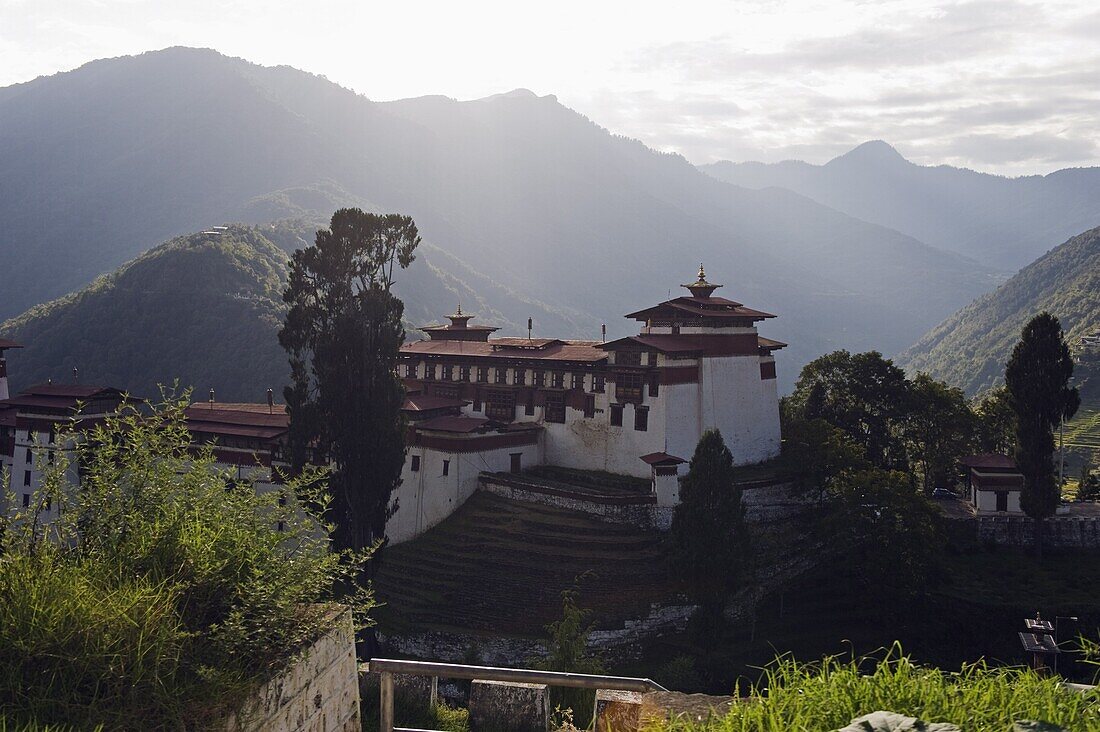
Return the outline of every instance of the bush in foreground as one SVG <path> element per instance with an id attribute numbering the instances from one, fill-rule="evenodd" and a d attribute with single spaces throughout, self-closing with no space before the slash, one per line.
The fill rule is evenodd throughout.
<path id="1" fill-rule="evenodd" d="M 957 674 L 918 666 L 896 648 L 868 674 L 859 662 L 828 658 L 817 664 L 802 664 L 784 656 L 768 668 L 760 684 L 748 690 L 738 689 L 736 695 L 749 697 L 733 707 L 728 715 L 706 721 L 676 720 L 665 727 L 673 731 L 702 730 L 713 732 L 827 732 L 846 726 L 853 718 L 875 711 L 887 710 L 933 722 L 950 722 L 969 732 L 1007 732 L 1017 720 L 1038 720 L 1058 725 L 1068 730 L 1100 730 L 1100 692 L 1079 693 L 1062 687 L 1057 679 L 1040 677 L 1026 668 L 993 668 L 981 663 L 966 666 Z"/>
<path id="2" fill-rule="evenodd" d="M 10 508 L 4 513 L 0 543 L 0 705 L 9 721 L 118 729 L 200 729 L 219 724 L 247 693 L 279 670 L 291 654 L 321 632 L 325 608 L 317 603 L 335 598 L 338 587 L 351 587 L 363 557 L 331 552 L 328 528 L 319 518 L 325 497 L 294 482 L 283 493 L 257 494 L 253 486 L 220 472 L 209 449 L 194 450 L 182 415 L 186 402 L 170 401 L 150 411 L 129 407 L 88 431 L 60 430 L 56 444 L 74 446 L 73 457 L 63 451 L 35 456 L 44 480 L 27 508 Z M 365 610 L 370 598 L 361 592 L 350 601 Z M 299 503 L 294 491 L 309 498 Z"/>

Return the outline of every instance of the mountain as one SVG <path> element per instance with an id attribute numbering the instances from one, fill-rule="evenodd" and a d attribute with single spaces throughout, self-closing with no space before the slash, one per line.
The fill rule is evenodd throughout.
<path id="1" fill-rule="evenodd" d="M 665 298 L 678 283 L 690 280 L 702 260 L 727 296 L 782 316 L 767 327 L 768 335 L 792 343 L 779 364 L 780 379 L 789 386 L 802 363 L 835 347 L 898 351 L 971 298 L 1002 281 L 998 270 L 783 190 L 752 190 L 716 181 L 678 156 L 658 153 L 633 140 L 616 136 L 549 97 L 521 91 L 463 103 L 439 96 L 378 104 L 317 76 L 285 67 L 262 67 L 208 50 L 176 48 L 108 60 L 0 90 L 0 254 L 7 266 L 0 318 L 72 291 L 139 254 L 149 244 L 222 222 L 260 223 L 293 215 L 325 219 L 338 204 L 412 214 L 434 254 L 402 276 L 411 312 L 434 322 L 473 291 L 482 310 L 505 314 L 504 333 L 519 334 L 527 315 L 535 316 L 536 334 L 593 338 L 605 322 L 612 337 L 637 327 L 620 315 Z"/>
<path id="2" fill-rule="evenodd" d="M 775 164 L 718 162 L 700 169 L 722 181 L 757 189 L 783 187 L 860 219 L 896 229 L 926 243 L 1013 271 L 1036 259 L 1054 241 L 1061 241 L 1078 232 L 1100 225 L 1100 168 L 1070 168 L 1042 176 L 1008 178 L 947 166 L 925 167 L 910 162 L 884 141 L 869 141 L 821 166 L 792 160 Z"/>
<path id="3" fill-rule="evenodd" d="M 231 225 L 225 229 L 179 237 L 163 243 L 72 294 L 36 307 L 0 325 L 0 333 L 26 346 L 11 357 L 11 376 L 15 389 L 51 379 L 58 383 L 72 382 L 75 367 L 81 382 L 117 386 L 143 397 L 156 397 L 160 384 L 195 387 L 197 398 L 204 399 L 211 387 L 221 401 L 263 401 L 267 387 L 279 394 L 288 377 L 287 358 L 275 336 L 286 311 L 281 297 L 288 276 L 288 252 L 309 242 L 317 225 L 297 220 L 258 226 Z M 510 296 L 430 246 L 423 249 L 397 289 L 426 294 L 413 300 L 405 291 L 407 327 L 433 318 L 433 313 L 448 312 L 458 298 L 471 310 L 479 309 L 487 321 L 517 329 L 522 325 L 486 305 L 479 295 L 454 277 L 464 275 L 499 302 L 508 302 Z M 548 321 L 554 315 L 526 304 L 520 311 Z"/>
<path id="4" fill-rule="evenodd" d="M 1057 316 L 1071 343 L 1100 330 L 1100 228 L 1094 228 L 1070 239 L 1026 267 L 1002 286 L 965 307 L 935 328 L 895 360 L 910 371 L 923 371 L 972 393 L 988 388 L 1003 378 L 1004 367 L 1025 323 L 1037 313 L 1046 310 Z"/>

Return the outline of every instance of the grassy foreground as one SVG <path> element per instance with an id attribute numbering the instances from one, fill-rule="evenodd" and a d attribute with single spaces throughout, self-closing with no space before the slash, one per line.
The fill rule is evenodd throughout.
<path id="1" fill-rule="evenodd" d="M 1055 724 L 1073 732 L 1100 730 L 1100 693 L 1095 691 L 1085 694 L 1063 688 L 1057 682 L 1021 668 L 994 668 L 981 664 L 969 665 L 956 674 L 918 666 L 896 648 L 871 671 L 859 662 L 830 658 L 816 664 L 805 664 L 780 657 L 766 672 L 758 686 L 736 690 L 746 701 L 735 705 L 727 716 L 701 721 L 679 719 L 665 725 L 664 729 L 733 732 L 826 732 L 846 726 L 853 718 L 878 710 L 887 710 L 933 722 L 952 722 L 967 732 L 1007 732 L 1017 720 L 1035 720 Z"/>

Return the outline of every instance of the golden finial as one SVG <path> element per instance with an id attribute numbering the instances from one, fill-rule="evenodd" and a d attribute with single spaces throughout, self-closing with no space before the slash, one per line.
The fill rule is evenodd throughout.
<path id="1" fill-rule="evenodd" d="M 700 263 L 698 274 L 698 282 L 705 282 L 705 273 L 703 263 Z"/>

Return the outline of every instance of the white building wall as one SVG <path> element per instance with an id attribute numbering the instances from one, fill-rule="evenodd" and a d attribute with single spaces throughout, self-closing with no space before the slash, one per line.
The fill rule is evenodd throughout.
<path id="1" fill-rule="evenodd" d="M 1002 514 L 1007 512 L 998 512 L 996 504 L 996 491 L 971 489 L 974 495 L 974 505 L 979 513 L 983 513 Z M 1007 513 L 1023 513 L 1020 504 L 1020 490 L 1008 490 Z"/>
<path id="2" fill-rule="evenodd" d="M 776 379 L 760 379 L 760 356 L 709 357 L 701 359 L 700 378 L 702 393 L 701 431 L 715 428 L 719 429 L 737 464 L 753 464 L 779 455 L 780 431 Z"/>
<path id="3" fill-rule="evenodd" d="M 398 508 L 387 522 L 386 530 L 390 543 L 395 544 L 413 539 L 444 519 L 460 507 L 477 489 L 478 477 L 482 471 L 494 472 L 509 471 L 512 453 L 521 453 L 521 466 L 526 467 L 543 464 L 541 446 L 534 444 L 493 449 L 480 452 L 456 453 L 415 446 L 409 447 L 402 473 L 402 481 L 391 497 Z M 420 469 L 414 472 L 411 468 L 413 456 L 420 456 Z M 443 475 L 443 461 L 449 461 L 447 476 Z"/>

